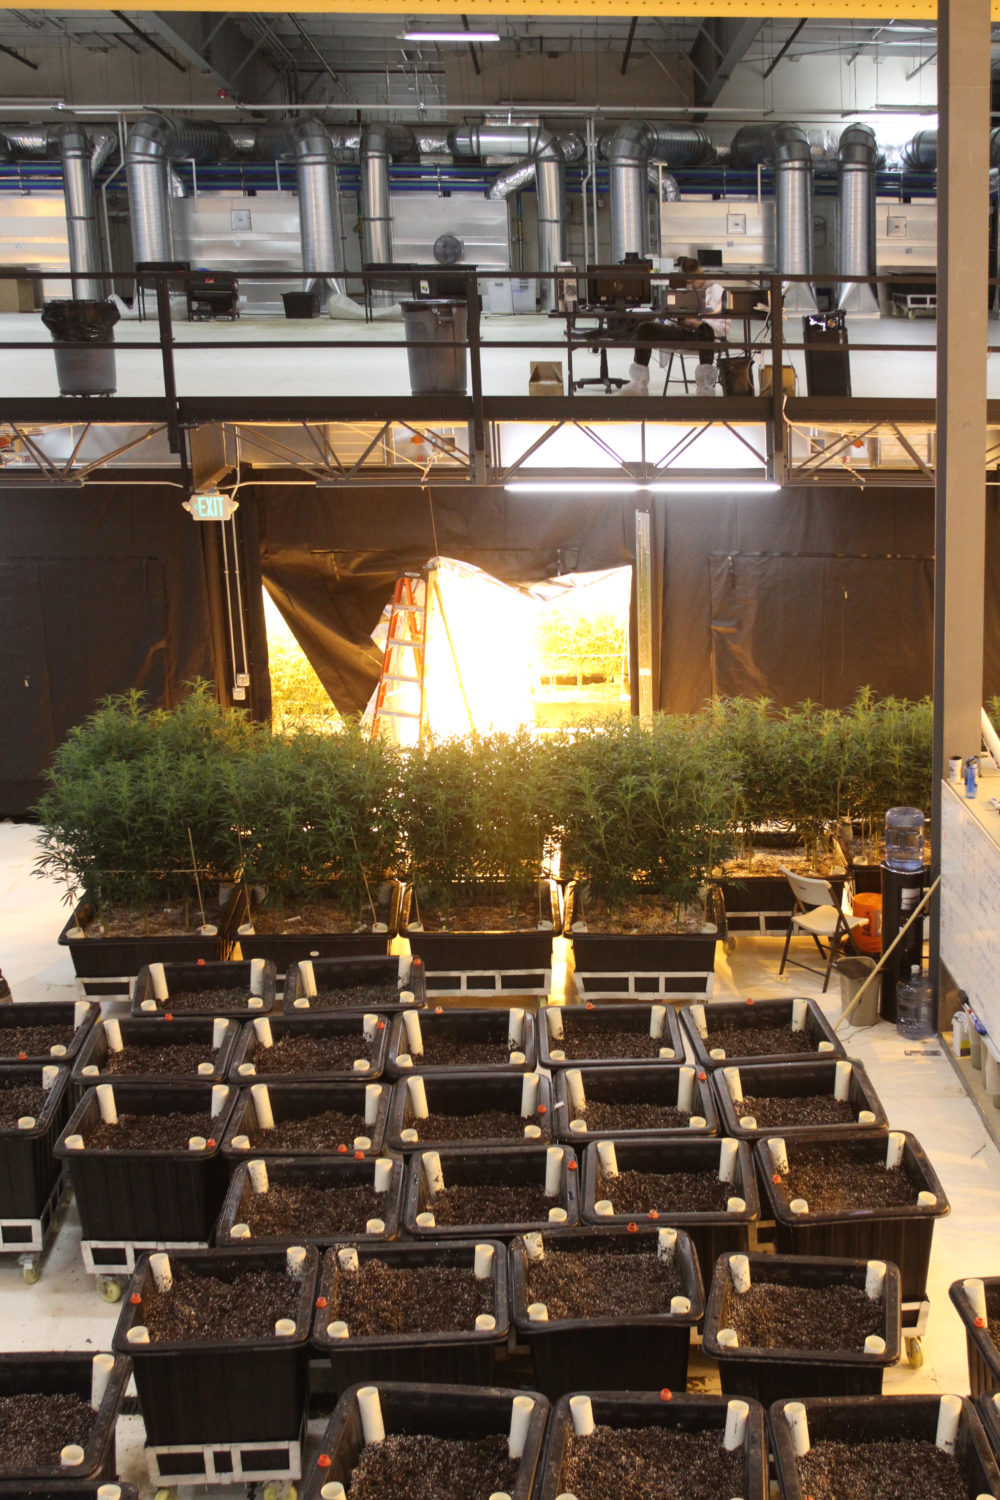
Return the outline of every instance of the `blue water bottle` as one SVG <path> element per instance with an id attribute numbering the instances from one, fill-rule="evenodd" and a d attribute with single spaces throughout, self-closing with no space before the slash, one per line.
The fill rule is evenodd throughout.
<path id="1" fill-rule="evenodd" d="M 978 766 L 978 756 L 970 756 L 964 761 L 965 794 L 967 798 L 972 799 L 976 797 L 977 784 L 976 779 L 976 774 Z"/>

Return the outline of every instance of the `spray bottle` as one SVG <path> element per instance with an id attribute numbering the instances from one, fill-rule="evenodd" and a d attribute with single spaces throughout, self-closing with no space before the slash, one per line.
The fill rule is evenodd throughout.
<path id="1" fill-rule="evenodd" d="M 977 784 L 976 775 L 978 767 L 979 756 L 969 756 L 964 763 L 965 794 L 968 799 L 975 799 Z"/>

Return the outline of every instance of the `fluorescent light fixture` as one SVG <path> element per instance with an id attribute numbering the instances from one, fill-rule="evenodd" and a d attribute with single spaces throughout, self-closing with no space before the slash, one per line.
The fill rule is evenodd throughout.
<path id="1" fill-rule="evenodd" d="M 632 481 L 518 481 L 505 484 L 505 490 L 512 493 L 535 494 L 563 494 L 594 495 L 598 494 L 683 493 L 767 494 L 779 491 L 781 485 L 771 481 L 735 480 L 731 481 L 677 480 L 666 482 L 655 481 L 644 485 Z"/>
<path id="2" fill-rule="evenodd" d="M 493 32 L 469 31 L 442 31 L 420 30 L 418 31 L 409 31 L 403 34 L 403 40 L 413 42 L 451 42 L 456 43 L 497 42 L 501 40 L 499 33 Z"/>

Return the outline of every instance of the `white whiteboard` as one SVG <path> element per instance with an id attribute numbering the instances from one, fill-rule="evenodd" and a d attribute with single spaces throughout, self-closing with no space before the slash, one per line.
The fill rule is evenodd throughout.
<path id="1" fill-rule="evenodd" d="M 942 799 L 942 879 L 940 891 L 940 955 L 959 988 L 966 992 L 973 1008 L 993 1038 L 1000 1039 L 1000 846 L 953 787 L 944 785 Z M 1000 837 L 1000 815 L 987 812 L 997 820 L 997 836 Z"/>

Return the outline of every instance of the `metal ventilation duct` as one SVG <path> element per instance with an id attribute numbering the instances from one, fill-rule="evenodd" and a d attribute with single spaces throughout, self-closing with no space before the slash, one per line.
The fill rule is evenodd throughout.
<path id="1" fill-rule="evenodd" d="M 13 125 L 0 128 L 0 162 L 27 157 L 41 159 L 57 158 L 61 160 L 70 270 L 73 274 L 71 295 L 76 298 L 99 300 L 106 296 L 107 289 L 100 277 L 102 266 L 93 187 L 93 173 L 107 161 L 117 146 L 116 136 L 101 130 L 90 135 L 82 126 L 67 123 L 53 127 L 46 125 Z"/>
<path id="2" fill-rule="evenodd" d="M 390 126 L 380 123 L 365 125 L 360 141 L 362 256 L 364 265 L 378 264 L 385 265 L 392 263 L 392 223 L 389 188 Z"/>
<path id="3" fill-rule="evenodd" d="M 756 166 L 769 161 L 773 162 L 775 182 L 775 263 L 778 273 L 784 275 L 812 275 L 814 266 L 812 188 L 813 180 L 812 154 L 809 141 L 801 127 L 793 124 L 780 124 L 772 126 L 756 125 L 742 127 L 732 139 L 729 157 L 734 166 Z M 817 311 L 813 288 L 804 282 L 787 286 L 784 298 L 784 311 L 808 313 Z"/>
<path id="4" fill-rule="evenodd" d="M 318 289 L 324 298 L 330 289 L 338 294 L 343 291 L 343 264 L 339 201 L 336 179 L 336 152 L 327 129 L 319 120 L 299 119 L 291 128 L 298 174 L 299 210 L 304 290 Z"/>
<path id="5" fill-rule="evenodd" d="M 925 130 L 915 134 L 901 152 L 901 163 L 904 169 L 922 172 L 936 172 L 938 157 L 938 130 Z M 990 168 L 1000 167 L 1000 128 L 994 128 L 990 134 Z"/>
<path id="6" fill-rule="evenodd" d="M 869 126 L 856 124 L 846 128 L 840 138 L 838 153 L 839 184 L 838 189 L 839 220 L 837 274 L 848 276 L 873 276 L 876 271 L 876 248 L 875 221 L 877 144 L 874 132 Z M 877 289 L 870 285 L 841 286 L 838 305 L 841 310 L 857 315 L 879 316 Z"/>
<path id="7" fill-rule="evenodd" d="M 171 161 L 192 160 L 199 164 L 228 160 L 232 154 L 232 139 L 222 126 L 210 123 L 172 122 L 161 114 L 150 114 L 139 119 L 129 132 L 125 155 L 134 258 L 136 262 L 169 261 L 174 259 L 169 208 L 170 196 L 168 169 Z"/>
<path id="8" fill-rule="evenodd" d="M 654 157 L 670 167 L 696 165 L 711 158 L 712 148 L 708 135 L 701 127 L 689 125 L 655 125 L 649 122 L 629 121 L 616 128 L 606 147 L 610 170 L 611 259 L 616 264 L 624 260 L 626 254 L 646 255 L 649 249 L 648 164 Z"/>

